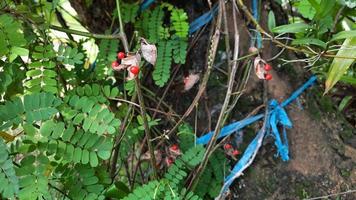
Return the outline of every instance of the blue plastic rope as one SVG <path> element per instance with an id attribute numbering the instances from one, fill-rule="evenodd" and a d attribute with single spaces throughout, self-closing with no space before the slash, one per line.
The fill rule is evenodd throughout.
<path id="1" fill-rule="evenodd" d="M 218 10 L 218 2 L 211 10 L 205 13 L 193 21 L 190 25 L 189 31 L 189 35 L 191 35 L 202 27 L 207 24 L 211 21 Z M 145 0 L 141 3 L 140 7 L 139 12 L 141 12 L 148 8 L 151 4 L 155 2 L 155 0 Z"/>
<path id="2" fill-rule="evenodd" d="M 258 133 L 254 140 L 249 144 L 241 158 L 233 168 L 230 174 L 225 179 L 220 195 L 223 195 L 235 179 L 239 177 L 242 173 L 253 161 L 258 151 L 262 144 L 263 138 L 267 135 L 272 135 L 275 139 L 275 144 L 277 148 L 277 156 L 281 156 L 283 161 L 289 161 L 289 149 L 286 128 L 292 128 L 292 123 L 283 107 L 289 105 L 293 101 L 297 99 L 299 95 L 303 93 L 306 89 L 313 85 L 317 79 L 316 76 L 312 76 L 310 79 L 294 92 L 291 95 L 291 96 L 280 104 L 278 104 L 277 100 L 273 99 L 269 102 L 269 107 L 267 112 L 266 121 L 267 119 L 266 127 L 263 127 Z M 243 120 L 235 122 L 226 126 L 222 128 L 218 138 L 220 138 L 231 135 L 231 134 L 256 121 L 263 118 L 264 114 L 259 114 Z M 207 144 L 210 140 L 214 132 L 210 132 L 198 138 L 196 142 L 198 144 Z M 281 125 L 283 129 L 283 133 L 282 138 L 278 129 L 278 125 Z"/>
<path id="3" fill-rule="evenodd" d="M 259 12 L 258 6 L 259 8 L 258 0 L 253 0 L 252 3 L 252 12 L 253 16 L 257 22 L 258 20 L 259 22 L 259 14 L 258 10 Z M 262 38 L 260 32 L 258 32 L 258 31 L 254 33 L 256 39 L 253 39 L 252 42 L 252 46 L 254 46 L 254 44 L 256 41 L 257 39 L 257 48 L 262 48 Z"/>
<path id="4" fill-rule="evenodd" d="M 226 136 L 230 135 L 235 132 L 263 118 L 264 114 L 260 114 L 240 121 L 235 122 L 226 126 L 222 128 L 218 138 L 219 139 Z M 203 144 L 203 145 L 207 144 L 210 140 L 214 132 L 215 131 L 212 131 L 208 133 L 198 138 L 197 137 L 196 144 Z"/>
<path id="5" fill-rule="evenodd" d="M 223 137 L 228 136 L 254 122 L 263 118 L 264 114 L 259 114 L 233 123 L 226 126 L 222 128 L 218 137 L 218 139 L 222 138 Z M 280 107 L 284 107 L 288 105 L 294 100 L 303 92 L 312 85 L 313 85 L 316 80 L 316 76 L 312 76 L 310 79 L 294 92 L 293 92 L 291 96 L 280 104 Z M 210 140 L 214 132 L 215 131 L 210 131 L 212 132 L 207 133 L 200 137 L 196 139 L 196 144 L 203 144 L 203 145 L 207 144 Z"/>
<path id="6" fill-rule="evenodd" d="M 141 4 L 139 10 L 139 12 L 141 12 L 148 8 L 151 4 L 155 2 L 155 0 L 144 0 Z"/>
<path id="7" fill-rule="evenodd" d="M 189 31 L 189 35 L 191 35 L 205 25 L 211 21 L 216 13 L 217 13 L 218 9 L 218 4 L 216 4 L 211 10 L 205 13 L 199 17 L 194 20 L 190 25 Z"/>

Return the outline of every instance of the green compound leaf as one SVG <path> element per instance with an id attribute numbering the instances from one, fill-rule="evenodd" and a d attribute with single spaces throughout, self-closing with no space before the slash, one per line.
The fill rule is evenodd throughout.
<path id="1" fill-rule="evenodd" d="M 14 167 L 11 159 L 8 154 L 7 147 L 6 145 L 0 137 L 0 189 L 0 193 L 3 198 L 9 198 L 14 199 L 14 198 L 19 192 L 19 182 L 17 177 L 15 173 Z"/>
<path id="2" fill-rule="evenodd" d="M 170 77 L 170 69 L 172 60 L 172 56 L 173 44 L 171 41 L 161 41 L 158 43 L 158 47 L 157 60 L 155 68 L 153 72 L 153 78 L 157 86 L 163 87 Z"/>

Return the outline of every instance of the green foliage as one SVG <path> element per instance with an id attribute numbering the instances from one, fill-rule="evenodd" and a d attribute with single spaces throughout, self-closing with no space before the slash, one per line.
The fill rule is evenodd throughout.
<path id="1" fill-rule="evenodd" d="M 181 38 L 187 38 L 189 29 L 189 25 L 187 21 L 188 19 L 188 17 L 186 13 L 183 9 L 172 9 L 171 14 L 170 21 L 171 19 L 171 27 L 174 32 L 175 30 L 175 33 L 174 34 Z"/>
<path id="2" fill-rule="evenodd" d="M 204 199 L 206 199 L 208 195 L 210 198 L 214 198 L 218 196 L 222 187 L 224 178 L 224 172 L 228 171 L 229 167 L 228 162 L 223 151 L 219 150 L 214 152 L 212 156 L 209 159 L 208 165 L 202 175 L 196 188 L 195 193 Z"/>
<path id="3" fill-rule="evenodd" d="M 19 184 L 18 177 L 16 176 L 12 160 L 9 156 L 6 145 L 5 144 L 1 138 L 0 140 L 0 183 L 1 181 L 0 190 L 0 195 L 1 193 L 4 198 L 14 198 L 14 196 L 18 194 L 19 190 Z"/>
<path id="4" fill-rule="evenodd" d="M 295 38 L 291 43 L 293 46 L 297 46 L 311 52 L 306 54 L 310 59 L 308 64 L 313 67 L 314 72 L 324 75 L 326 79 L 325 86 L 325 92 L 327 93 L 340 80 L 344 82 L 352 84 L 355 78 L 353 74 L 355 74 L 352 66 L 354 62 L 355 54 L 351 53 L 355 51 L 346 50 L 345 48 L 353 49 L 356 45 L 352 41 L 356 36 L 354 22 L 347 19 L 354 17 L 356 13 L 352 9 L 356 4 L 344 0 L 340 1 L 328 0 L 298 0 L 291 3 L 296 8 L 303 18 L 293 17 L 293 22 L 272 28 L 272 32 L 279 34 L 293 33 Z M 319 52 L 327 52 L 330 54 L 336 54 L 335 58 L 331 55 L 328 56 L 314 57 L 323 54 Z"/>
<path id="5" fill-rule="evenodd" d="M 310 27 L 309 25 L 305 23 L 299 22 L 300 23 L 296 23 L 285 25 L 283 25 L 273 28 L 272 31 L 273 32 L 280 34 L 289 33 L 303 33 L 307 31 Z"/>
<path id="6" fill-rule="evenodd" d="M 348 69 L 354 63 L 355 59 L 350 59 L 334 58 L 334 59 L 330 67 L 325 84 L 326 90 L 325 88 L 325 92 L 328 92 L 341 78 Z M 346 47 L 355 46 L 356 46 L 356 37 L 346 39 L 341 47 L 341 48 L 336 55 L 342 57 L 356 57 L 356 51 L 351 51 Z"/>
<path id="7" fill-rule="evenodd" d="M 148 37 L 149 41 L 155 43 L 159 41 L 161 37 L 160 31 L 163 29 L 163 22 L 164 12 L 162 7 L 156 7 L 151 13 L 150 15 L 148 27 Z"/>
<path id="8" fill-rule="evenodd" d="M 22 80 L 25 79 L 25 73 L 24 71 L 20 69 L 20 65 L 16 63 L 2 63 L 0 60 L 0 66 L 2 66 L 4 71 L 0 71 L 0 80 L 1 84 L 0 85 L 0 94 L 5 94 L 5 98 L 9 97 L 18 92 L 22 92 L 23 91 L 23 87 Z"/>
<path id="9" fill-rule="evenodd" d="M 199 196 L 203 199 L 214 198 L 218 196 L 221 189 L 224 178 L 224 172 L 228 171 L 229 168 L 227 159 L 224 152 L 220 150 L 216 150 L 209 159 L 207 166 L 204 171 L 199 181 L 194 193 Z M 194 145 L 194 137 L 193 130 L 188 125 L 184 124 L 179 128 L 178 138 L 179 136 L 181 149 L 185 154 L 189 155 L 192 150 L 190 147 Z M 202 156 L 204 155 L 199 155 Z"/>
<path id="10" fill-rule="evenodd" d="M 57 61 L 64 62 L 62 63 L 71 65 L 78 64 L 82 64 L 83 62 L 84 54 L 79 52 L 78 54 L 78 48 L 73 48 L 69 46 L 60 45 L 58 52 Z"/>
<path id="11" fill-rule="evenodd" d="M 59 99 L 48 93 L 36 93 L 29 95 L 25 95 L 23 100 L 17 97 L 12 101 L 7 101 L 4 105 L 0 105 L 0 130 L 5 130 L 10 127 L 19 125 L 19 124 L 24 122 L 29 123 L 50 119 L 55 114 L 59 111 L 55 108 L 62 102 Z"/>
<path id="12" fill-rule="evenodd" d="M 157 51 L 157 59 L 155 69 L 153 73 L 153 79 L 158 86 L 163 87 L 165 83 L 169 80 L 170 76 L 170 70 L 172 59 L 172 55 L 173 45 L 171 41 L 162 41 L 158 43 Z"/>
<path id="13" fill-rule="evenodd" d="M 87 200 L 94 199 L 92 200 L 100 199 L 104 199 L 103 191 L 104 191 L 106 185 L 110 183 L 109 180 L 104 180 L 100 177 L 95 169 L 88 165 L 77 165 L 73 168 L 64 169 L 63 174 L 63 179 L 64 187 L 68 192 L 68 196 L 74 199 L 89 199 Z M 107 179 L 109 175 L 105 174 L 106 178 Z M 68 166 L 66 164 L 63 168 Z M 105 172 L 102 168 L 101 170 Z"/>
<path id="14" fill-rule="evenodd" d="M 96 65 L 94 71 L 96 79 L 101 80 L 108 76 L 113 74 L 111 66 L 111 63 L 116 60 L 118 48 L 119 48 L 119 44 L 118 40 L 104 40 L 104 39 L 100 41 L 99 48 L 99 52 L 97 56 Z"/>
<path id="15" fill-rule="evenodd" d="M 270 12 L 269 10 L 268 17 L 268 24 L 267 24 L 270 31 L 272 31 L 272 29 L 276 27 L 276 24 L 274 12 L 271 10 Z"/>
<path id="16" fill-rule="evenodd" d="M 45 144 L 43 146 L 47 145 L 46 149 L 48 155 L 55 154 L 55 159 L 62 159 L 66 162 L 70 162 L 86 164 L 90 163 L 91 166 L 94 167 L 98 166 L 99 162 L 98 157 L 106 161 L 110 156 L 112 144 L 110 138 L 87 132 L 80 129 L 76 130 L 72 124 L 65 128 L 64 122 L 56 123 L 52 121 L 46 121 L 42 126 L 40 132 L 44 139 L 40 140 Z"/>
<path id="17" fill-rule="evenodd" d="M 299 2 L 297 6 L 298 11 L 302 14 L 302 16 L 311 20 L 311 18 L 312 20 L 315 14 L 316 14 L 316 10 L 315 7 L 312 6 L 309 0 L 303 0 Z M 316 0 L 318 4 L 319 2 L 320 4 L 320 0 Z"/>
<path id="18" fill-rule="evenodd" d="M 0 57 L 4 56 L 8 57 L 10 62 L 12 62 L 16 57 L 21 56 L 27 56 L 29 52 L 28 49 L 24 48 L 27 42 L 26 41 L 22 32 L 22 28 L 21 24 L 12 17 L 10 15 L 4 14 L 0 16 Z"/>
<path id="19" fill-rule="evenodd" d="M 20 199 L 41 199 L 43 198 L 48 199 L 52 199 L 49 190 L 48 183 L 49 185 L 48 176 L 50 175 L 51 171 L 50 163 L 48 158 L 42 154 L 37 155 L 29 155 L 25 157 L 25 158 L 21 160 L 21 167 L 16 170 L 16 173 L 19 178 L 20 188 L 19 195 L 18 195 Z"/>
<path id="20" fill-rule="evenodd" d="M 173 50 L 173 56 L 174 62 L 178 64 L 178 63 L 183 64 L 185 63 L 186 59 L 187 49 L 188 45 L 187 41 L 180 39 L 174 39 L 176 40 L 172 40 Z"/>
<path id="21" fill-rule="evenodd" d="M 187 193 L 186 189 L 183 186 L 183 182 L 187 176 L 189 171 L 191 170 L 201 162 L 205 152 L 205 147 L 200 145 L 191 148 L 179 158 L 175 162 L 168 170 L 164 176 L 160 181 L 155 180 L 148 183 L 137 188 L 123 200 L 152 199 L 178 199 L 176 200 L 185 199 L 193 199 L 197 200 L 201 198 L 191 192 Z"/>
<path id="22" fill-rule="evenodd" d="M 45 46 L 35 46 L 32 52 L 32 56 L 33 62 L 27 65 L 29 70 L 25 73 L 28 79 L 24 85 L 29 93 L 39 92 L 43 91 L 51 93 L 58 93 L 57 84 L 57 79 L 56 81 L 57 72 L 55 71 L 56 63 L 52 60 L 57 56 L 53 50 L 53 45 L 47 45 Z"/>
<path id="23" fill-rule="evenodd" d="M 139 5 L 137 3 L 133 4 L 123 3 L 121 5 L 121 10 L 125 12 L 121 12 L 122 21 L 125 23 L 130 23 L 128 22 L 134 23 L 139 9 Z M 117 11 L 115 8 L 114 13 L 114 15 L 118 16 L 117 15 Z"/>
<path id="24" fill-rule="evenodd" d="M 141 35 L 149 40 L 149 42 L 157 44 L 157 61 L 152 75 L 156 85 L 163 87 L 170 78 L 170 70 L 172 63 L 183 64 L 185 63 L 188 43 L 187 43 L 189 27 L 187 14 L 183 9 L 179 9 L 168 3 L 162 3 L 162 5 L 157 7 L 151 11 L 145 11 L 141 16 L 141 20 L 136 21 L 136 29 L 139 30 Z M 169 23 L 164 23 L 164 19 L 169 16 Z"/>

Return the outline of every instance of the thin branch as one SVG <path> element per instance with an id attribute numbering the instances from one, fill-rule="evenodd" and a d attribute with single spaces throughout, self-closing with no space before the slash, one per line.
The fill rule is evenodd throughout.
<path id="1" fill-rule="evenodd" d="M 80 31 L 71 29 L 68 29 L 61 27 L 53 25 L 50 25 L 50 29 L 51 29 L 67 33 L 76 35 L 88 37 L 98 39 L 119 39 L 123 40 L 123 35 L 121 33 L 117 34 L 110 35 L 104 34 L 98 34 L 87 32 Z"/>
<path id="2" fill-rule="evenodd" d="M 304 199 L 307 200 L 315 200 L 322 199 L 326 199 L 330 197 L 342 195 L 354 193 L 356 192 L 356 188 L 355 190 L 350 190 L 343 192 L 331 194 L 323 196 L 316 197 Z"/>
<path id="3" fill-rule="evenodd" d="M 70 197 L 63 191 L 50 183 L 48 183 L 49 186 L 57 191 L 63 195 L 67 198 L 71 200 L 73 198 Z"/>
<path id="4" fill-rule="evenodd" d="M 143 121 L 144 128 L 145 130 L 145 134 L 147 138 L 147 142 L 148 148 L 150 155 L 150 160 L 153 170 L 153 175 L 156 180 L 158 177 L 158 175 L 156 165 L 156 160 L 155 158 L 153 146 L 151 142 L 151 134 L 149 130 L 149 126 L 148 124 L 146 110 L 142 93 L 140 86 L 140 83 L 138 77 L 136 77 L 135 80 L 136 89 L 140 105 L 141 114 Z"/>
<path id="5" fill-rule="evenodd" d="M 167 136 L 169 136 L 174 132 L 175 132 L 180 125 L 184 120 L 191 113 L 195 106 L 197 104 L 205 90 L 208 81 L 210 76 L 211 71 L 213 67 L 213 62 L 214 62 L 218 44 L 219 42 L 220 35 L 220 31 L 221 17 L 218 17 L 217 26 L 218 27 L 215 32 L 212 36 L 210 42 L 211 40 L 211 44 L 208 55 L 208 60 L 207 69 L 204 75 L 198 91 L 196 95 L 191 104 L 183 115 L 182 117 L 176 124 L 167 134 Z"/>
<path id="6" fill-rule="evenodd" d="M 232 89 L 236 72 L 237 68 L 237 65 L 235 61 L 234 63 L 231 70 L 227 92 L 216 127 L 213 135 L 211 139 L 206 148 L 206 151 L 203 159 L 201 163 L 198 167 L 189 184 L 187 188 L 189 190 L 194 190 L 198 182 L 200 177 L 204 170 L 208 162 L 208 160 L 212 152 L 213 146 L 215 145 L 217 138 L 218 133 L 219 135 L 220 129 L 222 124 L 221 123 L 223 119 L 224 114 L 230 100 L 231 94 Z M 219 10 L 217 26 L 216 27 L 212 42 L 212 50 L 214 50 L 210 52 L 216 53 L 216 49 L 219 39 L 221 22 L 222 16 L 225 11 L 224 1 L 220 0 L 219 3 Z M 238 36 L 235 40 L 234 55 L 234 59 L 237 59 L 238 51 Z M 210 60 L 211 66 L 214 60 Z"/>

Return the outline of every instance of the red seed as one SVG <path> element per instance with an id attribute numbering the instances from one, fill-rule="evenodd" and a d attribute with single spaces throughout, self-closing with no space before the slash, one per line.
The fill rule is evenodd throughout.
<path id="1" fill-rule="evenodd" d="M 272 80 L 272 75 L 268 73 L 266 75 L 265 73 L 265 78 L 267 81 Z"/>
<path id="2" fill-rule="evenodd" d="M 113 69 L 114 68 L 115 68 L 119 66 L 119 63 L 117 61 L 113 61 L 111 65 Z"/>
<path id="3" fill-rule="evenodd" d="M 118 59 L 122 59 L 125 58 L 125 53 L 123 52 L 119 52 L 117 55 Z"/>
<path id="4" fill-rule="evenodd" d="M 232 153 L 233 156 L 236 156 L 240 154 L 240 151 L 236 150 L 235 149 Z"/>
<path id="5" fill-rule="evenodd" d="M 138 74 L 140 70 L 138 66 L 133 66 L 130 68 L 130 72 L 135 75 L 137 75 Z"/>
<path id="6" fill-rule="evenodd" d="M 168 165 L 171 165 L 174 161 L 175 160 L 171 157 L 167 157 L 169 158 L 166 158 L 166 161 Z"/>
<path id="7" fill-rule="evenodd" d="M 264 67 L 265 70 L 268 71 L 272 70 L 272 66 L 268 64 L 265 64 Z"/>
<path id="8" fill-rule="evenodd" d="M 171 150 L 176 151 L 179 149 L 178 145 L 177 144 L 173 144 L 170 148 Z"/>
<path id="9" fill-rule="evenodd" d="M 225 144 L 224 146 L 224 150 L 225 148 L 227 150 L 232 148 L 232 145 L 230 144 Z"/>

